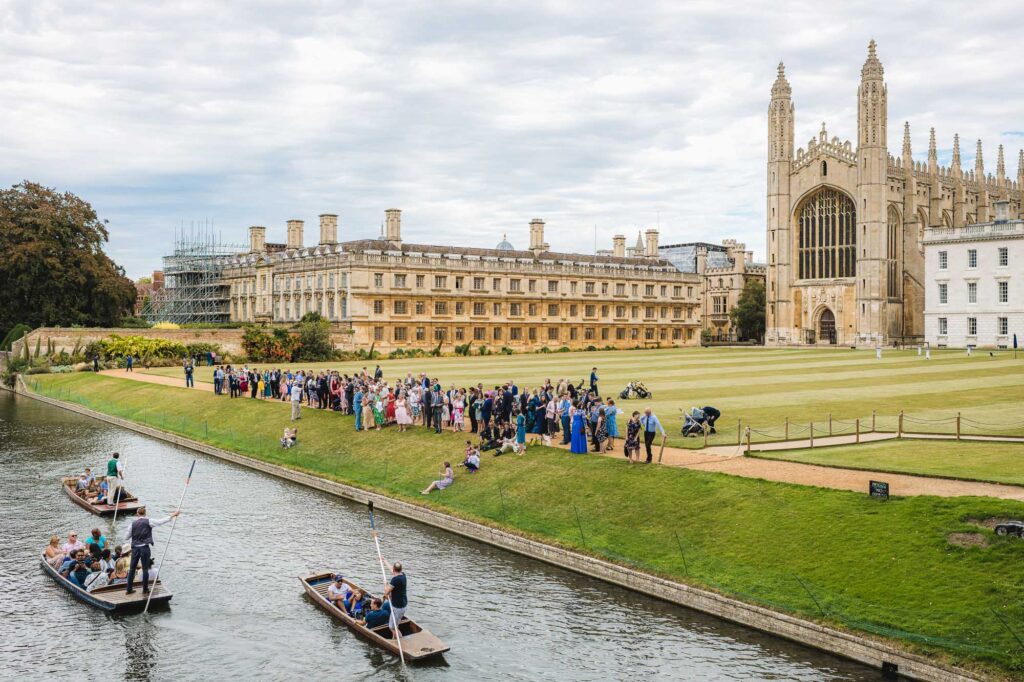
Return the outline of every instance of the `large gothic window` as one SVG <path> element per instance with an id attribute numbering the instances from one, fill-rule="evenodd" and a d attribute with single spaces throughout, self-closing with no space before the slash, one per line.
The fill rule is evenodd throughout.
<path id="1" fill-rule="evenodd" d="M 800 279 L 838 278 L 854 277 L 856 273 L 856 217 L 854 203 L 848 196 L 830 188 L 823 188 L 804 201 L 798 214 L 799 226 L 798 257 Z"/>
<path id="2" fill-rule="evenodd" d="M 900 295 L 900 284 L 901 276 L 900 271 L 901 249 L 901 242 L 900 238 L 902 231 L 899 213 L 893 206 L 888 207 L 887 224 L 887 294 L 890 299 L 898 299 Z"/>

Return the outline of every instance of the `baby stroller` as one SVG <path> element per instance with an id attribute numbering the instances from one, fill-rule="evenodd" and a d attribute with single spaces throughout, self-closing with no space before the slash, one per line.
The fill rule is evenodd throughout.
<path id="1" fill-rule="evenodd" d="M 697 407 L 692 407 L 690 411 L 684 413 L 684 421 L 682 427 L 681 432 L 684 437 L 696 436 L 704 433 L 704 426 L 707 422 L 707 417 L 704 411 Z"/>

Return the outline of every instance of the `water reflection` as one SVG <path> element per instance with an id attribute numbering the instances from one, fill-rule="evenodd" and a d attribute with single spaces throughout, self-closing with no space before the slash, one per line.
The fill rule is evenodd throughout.
<path id="1" fill-rule="evenodd" d="M 6 628 L 0 648 L 0 664 L 7 675 L 65 674 L 69 660 L 89 679 L 171 680 L 225 678 L 257 679 L 490 680 L 700 679 L 879 680 L 877 673 L 855 664 L 385 514 L 378 515 L 385 558 L 403 561 L 410 576 L 411 614 L 453 648 L 442 662 L 404 671 L 396 659 L 360 639 L 308 602 L 296 576 L 325 568 L 338 568 L 370 590 L 380 591 L 380 569 L 368 530 L 365 507 L 201 456 L 162 576 L 175 596 L 168 612 L 114 618 L 75 602 L 36 567 L 37 552 L 50 534 L 99 526 L 107 533 L 111 522 L 90 516 L 65 499 L 56 484 L 59 475 L 101 465 L 113 449 L 125 455 L 131 489 L 147 504 L 151 517 L 164 516 L 174 508 L 193 453 L 26 399 L 0 393 L 0 466 L 20 484 L 9 487 L 0 528 L 12 551 L 0 555 L 0 580 L 23 588 L 0 604 Z M 157 530 L 157 543 L 166 539 L 166 527 Z M 122 533 L 128 521 L 119 517 L 117 526 Z"/>

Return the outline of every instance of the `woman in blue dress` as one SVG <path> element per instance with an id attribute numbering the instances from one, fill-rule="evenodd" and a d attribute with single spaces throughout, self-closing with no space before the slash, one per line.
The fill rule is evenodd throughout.
<path id="1" fill-rule="evenodd" d="M 572 413 L 571 426 L 571 452 L 577 454 L 586 454 L 588 451 L 588 446 L 585 428 L 584 411 L 578 407 L 574 407 L 570 409 Z"/>
<path id="2" fill-rule="evenodd" d="M 516 433 L 515 437 L 517 453 L 521 455 L 525 452 L 526 428 L 526 421 L 525 416 L 521 413 L 517 413 L 516 418 Z"/>

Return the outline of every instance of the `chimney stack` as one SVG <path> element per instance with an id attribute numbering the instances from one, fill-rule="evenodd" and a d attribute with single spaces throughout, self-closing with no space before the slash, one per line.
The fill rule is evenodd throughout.
<path id="1" fill-rule="evenodd" d="M 252 226 L 249 228 L 250 240 L 250 253 L 262 253 L 266 251 L 266 244 L 265 240 L 266 234 L 266 228 L 262 226 Z"/>
<path id="2" fill-rule="evenodd" d="M 400 246 L 402 241 L 401 236 L 401 211 L 398 209 L 386 209 L 386 225 L 385 238 L 395 246 Z"/>
<path id="3" fill-rule="evenodd" d="M 297 250 L 303 248 L 303 233 L 304 221 L 295 219 L 287 220 L 287 248 L 290 250 Z"/>
<path id="4" fill-rule="evenodd" d="M 338 216 L 335 214 L 322 214 L 319 216 L 320 222 L 320 245 L 329 245 L 337 243 L 337 228 Z"/>
<path id="5" fill-rule="evenodd" d="M 626 239 L 624 235 L 615 235 L 613 238 L 613 256 L 617 258 L 624 258 L 626 254 Z"/>
<path id="6" fill-rule="evenodd" d="M 1007 222 L 1009 219 L 1009 201 L 1004 199 L 994 202 L 995 210 L 995 222 Z"/>
<path id="7" fill-rule="evenodd" d="M 548 250 L 549 245 L 544 242 L 544 230 L 545 224 L 543 220 L 535 218 L 529 223 L 530 231 L 530 244 L 529 249 L 535 253 L 539 253 Z"/>
<path id="8" fill-rule="evenodd" d="M 658 240 L 659 234 L 657 230 L 653 229 L 649 229 L 645 231 L 646 240 L 645 253 L 644 255 L 649 258 L 658 258 Z"/>

